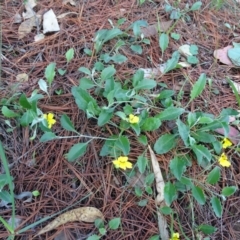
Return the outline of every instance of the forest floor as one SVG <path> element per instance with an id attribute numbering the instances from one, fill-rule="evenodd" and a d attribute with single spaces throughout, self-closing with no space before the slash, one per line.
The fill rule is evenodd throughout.
<path id="1" fill-rule="evenodd" d="M 170 21 L 170 12 L 166 12 L 164 1 L 147 1 L 140 5 L 134 0 L 101 0 L 73 1 L 77 5 L 63 4 L 63 0 L 38 0 L 34 12 L 45 12 L 51 8 L 56 16 L 69 12 L 74 12 L 58 19 L 60 30 L 54 33 L 48 33 L 43 40 L 34 42 L 34 37 L 43 30 L 41 24 L 19 39 L 19 23 L 14 23 L 16 13 L 22 14 L 25 8 L 23 1 L 4 0 L 1 4 L 2 46 L 2 55 L 0 95 L 2 99 L 15 98 L 8 107 L 14 110 L 14 103 L 22 92 L 29 98 L 35 89 L 39 89 L 38 81 L 44 78 L 45 68 L 52 62 L 56 63 L 57 68 L 68 69 L 64 75 L 57 73 L 49 91 L 50 99 L 42 90 L 38 91 L 45 96 L 38 103 L 38 107 L 44 113 L 53 113 L 56 119 L 51 131 L 62 137 L 72 135 L 60 125 L 60 118 L 64 113 L 68 116 L 77 130 L 82 134 L 105 138 L 120 134 L 112 124 L 101 127 L 83 111 L 79 109 L 71 92 L 72 87 L 79 85 L 79 79 L 85 75 L 77 69 L 84 67 L 91 69 L 99 59 L 97 54 L 86 54 L 86 49 L 94 50 L 93 38 L 98 30 L 112 28 L 111 23 L 116 26 L 119 19 L 126 19 L 118 28 L 125 32 L 136 20 L 145 20 L 150 25 Z M 151 185 L 153 194 L 144 193 L 140 198 L 136 194 L 133 183 L 128 180 L 127 172 L 114 169 L 111 157 L 99 155 L 104 142 L 102 139 L 93 140 L 88 145 L 86 153 L 76 161 L 68 161 L 65 155 L 74 144 L 89 139 L 79 138 L 63 138 L 46 142 L 39 142 L 43 133 L 39 128 L 34 139 L 30 140 L 34 130 L 29 127 L 19 126 L 17 118 L 10 119 L 11 128 L 6 122 L 7 118 L 0 115 L 0 136 L 14 181 L 14 194 L 37 191 L 41 194 L 25 202 L 26 198 L 15 199 L 16 215 L 19 220 L 18 229 L 22 229 L 45 217 L 59 212 L 69 207 L 73 208 L 90 206 L 99 209 L 103 214 L 106 222 L 114 218 L 121 218 L 121 227 L 115 230 L 109 230 L 101 239 L 133 239 L 160 239 L 157 212 L 158 207 L 155 202 L 156 191 L 154 181 Z M 198 63 L 186 68 L 180 68 L 155 76 L 156 82 L 168 90 L 173 90 L 176 96 L 182 94 L 178 100 L 183 107 L 189 102 L 191 87 L 191 83 L 184 84 L 187 78 L 193 84 L 202 73 L 212 80 L 212 87 L 206 87 L 202 92 L 188 107 L 190 112 L 200 111 L 218 116 L 224 108 L 239 109 L 236 98 L 226 79 L 227 77 L 240 84 L 240 69 L 233 65 L 224 64 L 213 56 L 214 51 L 230 45 L 234 42 L 240 43 L 240 4 L 233 0 L 224 1 L 223 5 L 217 1 L 203 0 L 201 8 L 196 11 L 190 11 L 178 19 L 171 22 L 171 32 L 179 34 L 179 40 L 170 39 L 163 55 L 159 45 L 158 32 L 149 34 L 150 44 L 141 44 L 142 53 L 138 54 L 126 46 L 119 47 L 119 52 L 128 59 L 120 64 L 114 64 L 117 78 L 123 82 L 135 73 L 140 68 L 154 68 L 170 59 L 173 52 L 185 44 L 198 46 Z M 188 191 L 180 191 L 176 200 L 172 202 L 171 207 L 174 211 L 174 215 L 165 215 L 169 228 L 180 234 L 180 239 L 240 239 L 240 194 L 237 192 L 222 202 L 223 210 L 220 218 L 215 215 L 209 202 L 204 205 L 199 204 Z M 33 238 L 39 230 L 51 221 L 48 220 L 16 235 L 16 239 L 86 239 L 91 235 L 99 233 L 93 223 L 79 222 L 70 222 L 62 225 L 53 230 Z M 226 186 L 240 186 L 240 164 L 239 155 L 231 158 L 232 163 L 229 168 L 221 168 L 221 179 L 212 187 L 216 193 Z M 156 154 L 165 181 L 175 182 L 174 176 L 170 174 L 169 163 L 177 152 L 173 150 L 165 154 Z M 130 139 L 131 149 L 128 157 L 134 165 L 138 157 L 148 148 L 139 143 L 133 136 L 133 131 L 129 129 L 127 133 Z M 187 176 L 200 184 L 207 180 L 207 172 L 194 163 L 187 170 Z M 146 133 L 148 143 L 151 147 L 161 135 L 170 131 L 167 124 L 161 126 L 161 131 L 154 131 Z M 185 8 L 188 2 L 191 7 L 195 1 L 190 0 L 180 1 L 168 0 L 169 4 L 181 10 Z M 216 229 L 209 237 L 196 228 L 202 224 L 212 225 Z M 10 206 L 0 206 L 0 216 L 8 221 L 12 214 Z M 116 42 L 114 38 L 102 46 L 101 53 L 111 52 Z M 65 54 L 70 48 L 74 48 L 74 58 L 66 65 Z M 0 239 L 7 239 L 9 232 L 0 224 Z M 16 77 L 25 72 L 28 78 L 20 79 Z M 152 172 L 150 162 L 147 171 Z M 5 104 L 1 100 L 1 107 Z"/>

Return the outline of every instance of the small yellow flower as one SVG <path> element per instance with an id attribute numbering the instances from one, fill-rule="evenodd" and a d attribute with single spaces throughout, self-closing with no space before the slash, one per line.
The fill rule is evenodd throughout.
<path id="1" fill-rule="evenodd" d="M 138 123 L 139 121 L 139 117 L 132 114 L 130 114 L 129 117 L 128 121 L 132 124 Z"/>
<path id="2" fill-rule="evenodd" d="M 180 238 L 180 237 L 179 233 L 173 233 L 171 238 L 168 240 L 179 240 Z"/>
<path id="3" fill-rule="evenodd" d="M 131 169 L 132 167 L 132 163 L 128 161 L 128 157 L 126 156 L 121 156 L 116 159 L 117 160 L 112 161 L 114 165 L 116 168 L 120 168 L 124 170 L 127 170 L 125 169 L 129 168 Z"/>
<path id="4" fill-rule="evenodd" d="M 56 120 L 54 118 L 54 114 L 52 113 L 47 113 L 49 114 L 45 114 L 43 115 L 44 119 L 46 119 L 48 124 L 48 128 L 52 128 L 52 127 L 56 122 Z"/>
<path id="5" fill-rule="evenodd" d="M 219 164 L 224 167 L 230 167 L 231 163 L 228 159 L 227 155 L 224 153 L 222 153 L 218 160 Z"/>
<path id="6" fill-rule="evenodd" d="M 231 146 L 232 146 L 232 142 L 227 138 L 224 138 L 222 142 L 221 142 L 223 150 L 224 149 L 225 149 Z"/>

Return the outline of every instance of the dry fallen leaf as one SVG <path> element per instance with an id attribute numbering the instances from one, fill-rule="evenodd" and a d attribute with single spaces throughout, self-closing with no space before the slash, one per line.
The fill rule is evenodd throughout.
<path id="1" fill-rule="evenodd" d="M 21 23 L 18 29 L 18 33 L 19 39 L 22 39 L 23 38 L 32 31 L 32 28 L 36 25 L 35 22 L 35 17 L 32 17 Z"/>
<path id="2" fill-rule="evenodd" d="M 59 226 L 69 222 L 78 221 L 90 222 L 94 222 L 96 219 L 101 218 L 99 219 L 104 219 L 104 217 L 100 210 L 94 207 L 79 207 L 81 208 L 74 209 L 66 212 L 62 214 L 56 218 L 42 229 L 38 232 L 36 236 L 40 235 L 56 228 Z"/>
<path id="3" fill-rule="evenodd" d="M 35 36 L 34 39 L 35 42 L 39 41 L 45 38 L 45 35 L 43 34 L 39 34 Z"/>
<path id="4" fill-rule="evenodd" d="M 73 6 L 76 6 L 76 4 L 74 0 L 63 0 L 62 4 L 63 2 L 63 6 L 64 5 L 68 3 L 69 3 Z"/>
<path id="5" fill-rule="evenodd" d="M 215 50 L 214 53 L 214 57 L 220 61 L 221 62 L 227 65 L 233 65 L 231 61 L 228 56 L 228 50 L 234 47 L 230 46 L 227 46 L 227 47 L 220 49 Z"/>
<path id="6" fill-rule="evenodd" d="M 15 15 L 13 21 L 13 23 L 21 23 L 22 22 L 22 18 L 20 14 L 18 13 L 16 14 Z"/>
<path id="7" fill-rule="evenodd" d="M 192 53 L 190 51 L 190 45 L 186 44 L 185 44 L 181 46 L 180 46 L 178 50 L 181 54 L 187 57 L 190 56 L 192 56 Z"/>
<path id="8" fill-rule="evenodd" d="M 18 74 L 16 77 L 16 80 L 19 82 L 27 82 L 29 78 L 27 74 L 25 73 L 20 73 L 22 74 Z"/>
<path id="9" fill-rule="evenodd" d="M 158 32 L 158 23 L 154 23 L 156 24 L 150 25 L 147 27 L 143 28 L 143 27 L 141 28 L 141 32 L 144 36 L 145 37 L 149 37 L 157 34 Z M 160 31 L 162 32 L 166 32 L 170 27 L 173 21 L 171 19 L 170 21 L 162 22 L 160 22 Z"/>
<path id="10" fill-rule="evenodd" d="M 156 204 L 160 204 L 160 207 L 166 206 L 166 204 L 164 200 L 164 189 L 165 185 L 161 171 L 159 164 L 157 160 L 156 156 L 150 146 L 148 144 L 148 148 L 150 153 L 152 164 L 153 170 L 155 177 L 156 185 L 156 189 L 158 194 L 155 200 L 156 202 Z M 158 219 L 158 224 L 160 236 L 162 240 L 169 240 L 169 234 L 167 229 L 168 227 L 166 219 L 164 215 L 163 216 L 159 210 L 157 211 Z"/>
<path id="11" fill-rule="evenodd" d="M 238 143 L 239 145 L 240 139 L 240 132 L 235 128 L 231 126 L 229 126 L 229 133 L 227 137 L 229 138 L 231 142 L 237 145 Z M 224 136 L 225 134 L 225 132 L 223 128 L 218 128 L 220 129 L 215 129 L 214 131 Z"/>
<path id="12" fill-rule="evenodd" d="M 57 16 L 58 19 L 60 19 L 65 17 L 70 14 L 74 14 L 78 15 L 80 13 L 74 12 L 66 12 L 68 13 L 64 13 Z"/>
<path id="13" fill-rule="evenodd" d="M 36 0 L 28 0 L 25 5 L 26 12 L 23 12 L 22 15 L 24 19 L 28 19 L 34 16 L 35 15 L 35 11 L 33 9 L 37 4 L 36 5 Z"/>
<path id="14" fill-rule="evenodd" d="M 50 32 L 55 32 L 60 30 L 59 24 L 58 24 L 56 16 L 52 9 L 51 9 L 43 15 L 43 32 L 44 34 Z"/>

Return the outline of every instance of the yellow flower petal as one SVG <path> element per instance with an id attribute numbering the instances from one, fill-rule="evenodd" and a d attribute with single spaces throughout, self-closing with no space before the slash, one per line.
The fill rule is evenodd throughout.
<path id="1" fill-rule="evenodd" d="M 224 153 L 222 153 L 218 160 L 219 164 L 224 167 L 230 167 L 231 165 L 231 163 L 228 159 L 227 155 Z"/>
<path id="2" fill-rule="evenodd" d="M 168 240 L 179 240 L 180 236 L 179 233 L 173 233 L 171 238 Z"/>
<path id="3" fill-rule="evenodd" d="M 139 121 L 139 117 L 132 114 L 130 114 L 129 117 L 128 121 L 132 124 L 138 123 Z"/>
<path id="4" fill-rule="evenodd" d="M 112 161 L 114 165 L 116 168 L 120 168 L 124 170 L 126 170 L 128 168 L 132 168 L 132 163 L 128 161 L 128 157 L 124 156 L 121 156 L 119 157 L 113 161 Z"/>
<path id="5" fill-rule="evenodd" d="M 227 138 L 224 138 L 222 142 L 221 141 L 222 145 L 222 148 L 225 149 L 231 146 L 232 146 L 232 142 Z"/>
<path id="6" fill-rule="evenodd" d="M 50 114 L 44 114 L 43 117 L 47 120 L 48 126 L 48 128 L 51 128 L 56 122 L 56 120 L 54 118 L 54 114 L 52 113 L 48 113 Z"/>

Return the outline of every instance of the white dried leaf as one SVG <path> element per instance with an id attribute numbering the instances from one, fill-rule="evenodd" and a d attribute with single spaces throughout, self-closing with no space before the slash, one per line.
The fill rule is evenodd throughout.
<path id="1" fill-rule="evenodd" d="M 74 14 L 78 15 L 80 13 L 74 12 L 66 12 L 68 13 L 64 13 L 57 16 L 58 19 L 60 19 L 65 17 L 70 14 Z"/>
<path id="2" fill-rule="evenodd" d="M 178 64 L 182 66 L 183 68 L 186 67 L 191 67 L 191 65 L 189 63 L 185 62 L 179 62 Z"/>
<path id="3" fill-rule="evenodd" d="M 23 12 L 22 15 L 24 19 L 28 19 L 34 16 L 35 15 L 35 11 L 32 9 L 37 5 L 35 0 L 28 0 L 25 5 L 26 12 Z"/>
<path id="4" fill-rule="evenodd" d="M 232 80 L 231 81 L 239 94 L 240 94 L 240 84 L 235 82 Z"/>
<path id="5" fill-rule="evenodd" d="M 44 34 L 50 32 L 56 32 L 60 30 L 60 28 L 55 14 L 51 8 L 50 10 L 43 15 L 43 32 Z"/>
<path id="6" fill-rule="evenodd" d="M 186 44 L 181 46 L 180 46 L 178 50 L 181 54 L 187 57 L 190 56 L 192 56 L 192 53 L 190 51 L 190 45 Z"/>
<path id="7" fill-rule="evenodd" d="M 143 69 L 145 68 L 140 68 L 140 71 L 141 69 L 144 73 L 144 78 L 154 78 L 158 75 L 163 73 L 166 65 L 164 64 L 161 64 L 157 65 L 157 68 L 149 68 Z"/>
<path id="8" fill-rule="evenodd" d="M 22 22 L 22 18 L 20 14 L 18 13 L 16 13 L 13 20 L 13 23 L 21 23 Z"/>
<path id="9" fill-rule="evenodd" d="M 39 34 L 34 37 L 34 41 L 36 42 L 41 40 L 45 38 L 45 35 L 41 33 L 42 34 Z"/>
<path id="10" fill-rule="evenodd" d="M 63 3 L 62 1 L 63 5 L 67 5 L 65 4 L 69 3 L 73 6 L 76 6 L 76 4 L 74 0 L 63 0 Z"/>

